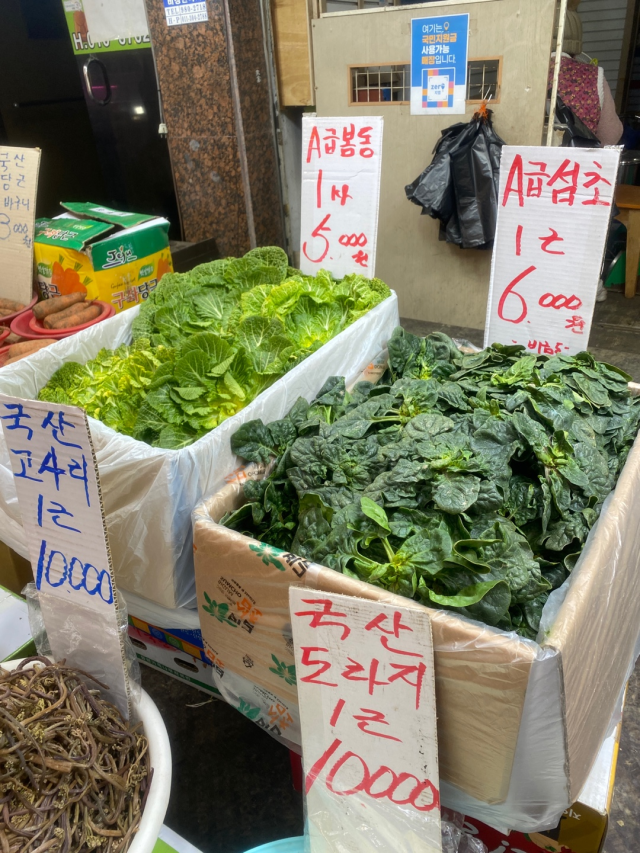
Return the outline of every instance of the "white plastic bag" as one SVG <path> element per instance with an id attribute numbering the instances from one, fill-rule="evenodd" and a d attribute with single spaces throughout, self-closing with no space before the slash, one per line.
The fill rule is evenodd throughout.
<path id="1" fill-rule="evenodd" d="M 162 450 L 120 434 L 96 420 L 89 418 L 98 465 L 117 586 L 169 608 L 191 604 L 195 599 L 191 513 L 203 496 L 216 492 L 239 463 L 230 448 L 230 438 L 242 423 L 259 417 L 267 422 L 284 416 L 300 395 L 311 400 L 331 374 L 356 378 L 385 345 L 399 319 L 395 293 L 366 314 L 285 375 L 238 413 L 189 447 L 181 450 Z M 68 361 L 88 362 L 103 346 L 112 349 L 131 340 L 131 325 L 140 309 L 134 308 L 57 343 L 0 371 L 0 393 L 33 400 L 59 366 Z M 28 555 L 5 439 L 0 436 L 0 539 L 23 556 Z"/>

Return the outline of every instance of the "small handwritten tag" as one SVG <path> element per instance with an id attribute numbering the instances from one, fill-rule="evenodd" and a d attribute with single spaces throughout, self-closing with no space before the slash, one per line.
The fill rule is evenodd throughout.
<path id="1" fill-rule="evenodd" d="M 290 605 L 295 654 L 311 853 L 364 849 L 361 834 L 366 825 L 369 841 L 366 848 L 384 853 L 430 853 L 441 850 L 439 785 L 432 636 L 427 612 L 291 586 Z"/>
<path id="2" fill-rule="evenodd" d="M 0 395 L 0 420 L 11 462 L 24 527 L 27 533 L 32 565 L 48 636 L 54 656 L 93 674 L 108 683 L 110 699 L 123 711 L 128 711 L 128 685 L 125 674 L 123 641 L 118 626 L 116 593 L 96 464 L 85 412 L 78 408 Z"/>
<path id="3" fill-rule="evenodd" d="M 33 244 L 37 185 L 40 157 L 40 149 L 0 146 L 0 268 L 2 272 L 0 279 L 0 297 L 28 304 L 31 300 L 33 288 Z"/>

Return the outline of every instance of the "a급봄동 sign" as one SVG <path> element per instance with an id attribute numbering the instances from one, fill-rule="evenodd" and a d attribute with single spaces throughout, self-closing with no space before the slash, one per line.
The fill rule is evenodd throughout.
<path id="1" fill-rule="evenodd" d="M 433 654 L 430 622 L 426 611 L 294 587 L 290 587 L 290 608 L 300 712 L 306 803 L 312 853 L 337 853 L 344 850 L 368 849 L 386 853 L 434 853 L 441 850 L 439 777 L 438 768 Z M 367 840 L 363 848 L 363 831 Z"/>
<path id="2" fill-rule="evenodd" d="M 89 672 L 109 686 L 107 697 L 127 715 L 129 704 L 129 690 L 124 663 L 124 643 L 118 621 L 117 600 L 96 465 L 85 413 L 79 408 L 0 395 L 0 421 L 11 463 L 23 523 L 26 533 L 39 601 L 52 652 L 56 660 L 66 659 L 69 664 Z"/>
<path id="3" fill-rule="evenodd" d="M 374 278 L 379 206 L 383 117 L 323 118 L 303 116 L 301 216 L 301 255 L 300 266 L 303 272 L 314 275 L 321 269 L 329 270 L 337 279 L 354 272 L 370 278 Z"/>
<path id="4" fill-rule="evenodd" d="M 575 354 L 587 348 L 606 238 L 611 215 L 619 158 L 618 149 L 594 149 L 504 146 L 502 150 L 497 223 L 485 333 L 485 346 L 495 343 L 523 345 L 534 355 Z"/>
<path id="5" fill-rule="evenodd" d="M 411 23 L 411 115 L 465 114 L 467 77 L 469 14 L 458 14 L 434 17 L 413 19 Z"/>

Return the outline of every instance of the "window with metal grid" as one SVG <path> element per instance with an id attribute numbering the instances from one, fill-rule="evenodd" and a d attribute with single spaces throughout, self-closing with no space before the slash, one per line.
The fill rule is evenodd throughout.
<path id="1" fill-rule="evenodd" d="M 410 64 L 388 64 L 373 66 L 350 66 L 350 105 L 375 102 L 402 103 L 410 103 Z"/>
<path id="2" fill-rule="evenodd" d="M 410 103 L 410 64 L 406 63 L 370 66 L 349 66 L 349 105 L 354 106 L 364 103 L 374 103 L 406 104 Z M 467 78 L 467 101 L 473 103 L 485 100 L 496 103 L 500 100 L 501 57 L 486 57 L 469 60 Z"/>
<path id="3" fill-rule="evenodd" d="M 485 57 L 469 60 L 467 68 L 467 101 L 474 102 L 488 101 L 499 102 L 501 77 L 501 57 Z"/>

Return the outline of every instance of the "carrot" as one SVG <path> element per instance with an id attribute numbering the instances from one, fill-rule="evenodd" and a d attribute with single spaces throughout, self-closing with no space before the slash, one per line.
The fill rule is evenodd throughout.
<path id="1" fill-rule="evenodd" d="M 51 341 L 44 346 L 39 347 L 39 349 L 28 352 L 22 354 L 6 360 L 2 366 L 4 367 L 16 362 L 27 357 L 44 348 L 45 348 L 55 341 Z"/>
<path id="2" fill-rule="evenodd" d="M 9 309 L 8 313 L 12 313 L 24 310 L 26 306 L 22 303 L 7 299 L 0 299 L 0 309 Z"/>
<path id="3" fill-rule="evenodd" d="M 19 335 L 15 334 L 16 333 L 11 332 L 4 341 L 0 343 L 1 346 L 8 346 L 25 341 L 25 339 Z"/>
<path id="4" fill-rule="evenodd" d="M 41 340 L 32 340 L 21 343 L 11 345 L 7 353 L 10 359 L 23 354 L 29 354 L 49 345 L 50 344 L 56 342 L 55 339 L 45 338 Z"/>
<path id="5" fill-rule="evenodd" d="M 48 315 L 61 311 L 78 303 L 83 301 L 86 297 L 86 293 L 80 292 L 75 292 L 66 296 L 54 297 L 40 302 L 34 306 L 33 313 L 36 318 L 41 320 Z"/>
<path id="6" fill-rule="evenodd" d="M 87 309 L 76 314 L 68 316 L 57 321 L 51 319 L 51 328 L 56 330 L 69 329 L 89 322 L 97 318 L 102 312 L 102 307 L 98 305 L 93 305 Z"/>
<path id="7" fill-rule="evenodd" d="M 46 316 L 42 322 L 45 329 L 53 329 L 59 327 L 62 320 L 66 320 L 69 316 L 74 316 L 92 307 L 93 303 L 84 301 L 71 306 L 61 311 Z"/>

